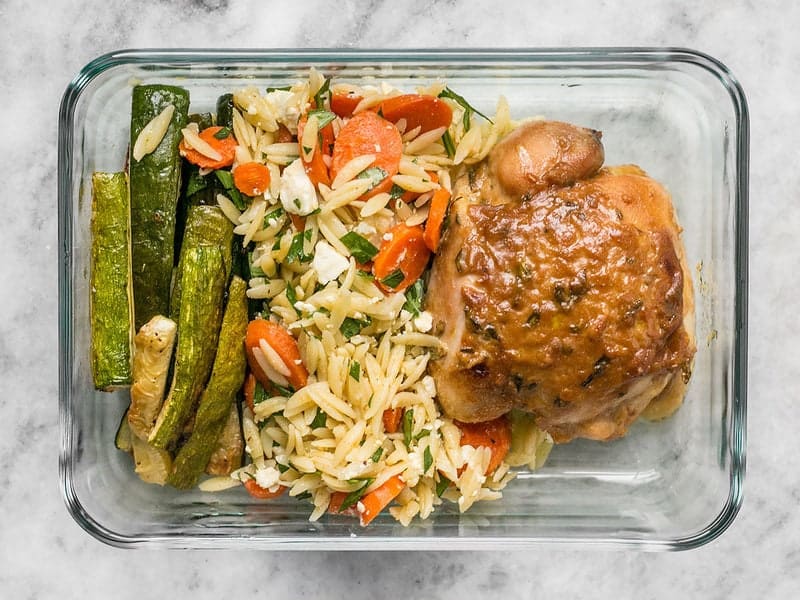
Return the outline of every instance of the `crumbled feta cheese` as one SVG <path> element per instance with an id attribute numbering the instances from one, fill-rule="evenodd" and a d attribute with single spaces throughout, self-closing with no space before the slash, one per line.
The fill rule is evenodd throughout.
<path id="1" fill-rule="evenodd" d="M 373 234 L 377 233 L 376 228 L 368 223 L 361 220 L 354 229 L 355 232 L 365 237 Z"/>
<path id="2" fill-rule="evenodd" d="M 296 159 L 285 168 L 281 176 L 279 196 L 283 207 L 286 212 L 301 215 L 307 215 L 318 208 L 318 201 L 315 189 L 313 184 L 306 174 L 304 166 L 300 159 Z"/>
<path id="3" fill-rule="evenodd" d="M 257 469 L 255 475 L 256 482 L 261 488 L 268 489 L 279 484 L 280 472 L 276 469 L 272 467 L 267 467 L 265 468 Z"/>
<path id="4" fill-rule="evenodd" d="M 383 240 L 389 242 L 393 239 L 393 237 L 392 233 L 388 232 L 386 232 L 382 237 Z"/>
<path id="5" fill-rule="evenodd" d="M 298 301 L 294 303 L 293 307 L 299 311 L 306 313 L 312 313 L 316 311 L 316 307 L 312 304 L 302 301 Z"/>
<path id="6" fill-rule="evenodd" d="M 340 479 L 348 480 L 349 479 L 354 479 L 358 477 L 367 470 L 368 466 L 366 462 L 355 462 L 357 463 L 352 463 L 343 468 L 341 472 Z"/>
<path id="7" fill-rule="evenodd" d="M 431 330 L 433 322 L 431 313 L 427 311 L 423 311 L 413 320 L 415 328 L 420 332 L 426 333 Z"/>
<path id="8" fill-rule="evenodd" d="M 331 246 L 327 242 L 321 241 L 316 244 L 312 267 L 317 271 L 319 283 L 326 284 L 335 279 L 348 268 L 349 264 L 348 259 L 339 253 Z"/>

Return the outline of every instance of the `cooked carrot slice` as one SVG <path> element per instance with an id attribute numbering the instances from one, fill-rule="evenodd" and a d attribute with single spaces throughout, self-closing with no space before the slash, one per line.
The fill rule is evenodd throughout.
<path id="1" fill-rule="evenodd" d="M 331 165 L 331 179 L 333 180 L 341 169 L 354 158 L 366 155 L 375 155 L 375 160 L 370 168 L 380 168 L 385 174 L 384 178 L 375 184 L 362 198 L 366 199 L 381 192 L 390 191 L 392 184 L 391 179 L 398 171 L 403 148 L 402 138 L 395 125 L 371 111 L 365 111 L 354 116 L 342 127 L 334 144 Z"/>
<path id="2" fill-rule="evenodd" d="M 428 216 L 425 226 L 423 238 L 426 245 L 432 252 L 436 252 L 440 240 L 442 227 L 448 210 L 450 198 L 450 194 L 445 188 L 441 188 L 435 191 L 431 199 Z"/>
<path id="3" fill-rule="evenodd" d="M 382 420 L 386 433 L 395 433 L 399 430 L 404 410 L 401 408 L 396 408 L 394 409 L 385 409 L 382 415 Z"/>
<path id="4" fill-rule="evenodd" d="M 396 225 L 388 232 L 389 236 L 382 243 L 378 253 L 373 260 L 373 275 L 384 290 L 389 291 L 402 291 L 414 283 L 423 273 L 427 265 L 430 255 L 430 251 L 424 241 L 424 229 L 420 226 L 409 226 L 401 223 Z"/>
<path id="5" fill-rule="evenodd" d="M 232 172 L 234 184 L 239 191 L 248 196 L 255 196 L 263 194 L 269 187 L 271 180 L 270 170 L 263 164 L 256 162 L 248 162 L 238 165 Z"/>
<path id="6" fill-rule="evenodd" d="M 236 140 L 230 131 L 223 131 L 223 127 L 217 126 L 211 126 L 199 132 L 199 137 L 213 148 L 217 152 L 222 156 L 221 160 L 215 160 L 208 157 L 194 149 L 187 146 L 184 140 L 181 140 L 179 147 L 180 154 L 190 162 L 204 169 L 218 169 L 229 166 L 233 163 L 237 144 Z"/>
<path id="7" fill-rule="evenodd" d="M 510 423 L 506 416 L 502 416 L 493 420 L 479 423 L 465 423 L 458 421 L 453 421 L 461 431 L 460 446 L 470 445 L 474 448 L 485 447 L 491 449 L 491 458 L 487 470 L 486 475 L 493 473 L 500 465 L 509 451 L 511 440 L 511 428 Z"/>
<path id="8" fill-rule="evenodd" d="M 360 522 L 362 526 L 366 526 L 389 504 L 395 499 L 406 486 L 405 482 L 401 479 L 399 475 L 395 475 L 389 479 L 376 489 L 364 495 L 359 502 L 357 507 L 360 517 Z"/>
<path id="9" fill-rule="evenodd" d="M 354 91 L 336 91 L 331 94 L 330 101 L 330 109 L 340 117 L 345 118 L 352 116 L 354 110 L 363 98 Z"/>
<path id="10" fill-rule="evenodd" d="M 280 496 L 288 489 L 284 486 L 279 486 L 275 492 L 272 492 L 268 489 L 261 487 L 255 480 L 249 479 L 243 482 L 243 485 L 251 496 L 258 499 L 272 499 Z"/>
<path id="11" fill-rule="evenodd" d="M 308 378 L 308 371 L 302 362 L 297 343 L 294 337 L 281 325 L 265 319 L 254 319 L 248 324 L 245 341 L 245 345 L 249 366 L 256 379 L 267 389 L 272 388 L 273 382 L 262 368 L 255 356 L 254 349 L 259 348 L 263 339 L 275 352 L 283 363 L 288 373 L 286 380 L 296 390 L 305 386 Z"/>
<path id="12" fill-rule="evenodd" d="M 307 175 L 314 185 L 317 186 L 321 183 L 329 186 L 331 182 L 331 178 L 329 174 L 329 170 L 324 158 L 324 154 L 329 154 L 331 146 L 334 144 L 334 137 L 332 125 L 328 124 L 321 131 L 319 135 L 318 146 L 312 157 L 308 163 L 303 157 L 303 164 Z M 307 115 L 303 115 L 298 122 L 298 144 L 302 145 L 302 138 L 308 119 Z M 304 156 L 302 147 L 299 149 L 301 158 Z"/>
<path id="13" fill-rule="evenodd" d="M 379 112 L 389 121 L 396 123 L 402 118 L 406 120 L 406 131 L 410 131 L 419 126 L 422 133 L 441 127 L 448 127 L 452 119 L 452 110 L 448 104 L 435 96 L 416 94 L 407 94 L 389 98 L 381 103 Z"/>

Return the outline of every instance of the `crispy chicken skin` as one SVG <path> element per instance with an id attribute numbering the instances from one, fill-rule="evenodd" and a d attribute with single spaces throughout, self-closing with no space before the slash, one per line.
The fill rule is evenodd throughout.
<path id="1" fill-rule="evenodd" d="M 522 125 L 498 144 L 483 163 L 461 176 L 454 184 L 454 201 L 430 277 L 427 306 L 447 351 L 430 365 L 442 407 L 449 416 L 469 423 L 490 420 L 516 407 L 536 415 L 538 425 L 561 443 L 577 437 L 605 440 L 620 437 L 644 410 L 651 419 L 667 416 L 681 404 L 694 352 L 692 289 L 672 205 L 667 190 L 635 166 L 601 168 L 604 158 L 599 132 L 563 123 L 538 121 Z"/>

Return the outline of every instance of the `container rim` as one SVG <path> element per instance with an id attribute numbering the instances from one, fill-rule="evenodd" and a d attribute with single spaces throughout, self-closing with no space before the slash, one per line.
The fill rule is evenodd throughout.
<path id="1" fill-rule="evenodd" d="M 59 468 L 60 489 L 69 513 L 84 530 L 100 541 L 115 547 L 232 548 L 246 544 L 260 549 L 303 550 L 311 549 L 392 550 L 519 548 L 552 546 L 657 550 L 684 550 L 699 547 L 719 537 L 734 521 L 742 505 L 746 458 L 748 267 L 749 113 L 745 94 L 738 80 L 723 62 L 703 52 L 683 47 L 547 47 L 539 48 L 476 48 L 472 49 L 434 48 L 396 49 L 364 48 L 325 49 L 321 48 L 208 49 L 178 48 L 122 49 L 105 53 L 88 62 L 67 85 L 59 105 L 58 174 L 59 412 L 60 441 Z M 71 274 L 73 213 L 71 192 L 72 166 L 66 159 L 73 142 L 73 124 L 76 104 L 89 83 L 107 70 L 124 64 L 162 64 L 174 66 L 202 63 L 227 64 L 341 62 L 353 65 L 384 62 L 403 64 L 436 60 L 454 63 L 535 64 L 555 66 L 604 64 L 637 66 L 685 63 L 709 72 L 727 91 L 736 119 L 734 213 L 733 234 L 735 238 L 734 261 L 736 295 L 733 301 L 732 361 L 733 371 L 726 449 L 731 461 L 729 494 L 720 512 L 704 528 L 674 538 L 645 540 L 639 538 L 543 537 L 513 538 L 493 536 L 437 537 L 415 538 L 377 537 L 343 538 L 324 535 L 314 539 L 296 536 L 282 538 L 236 537 L 217 534 L 136 537 L 109 530 L 91 516 L 76 495 L 69 458 L 76 445 L 69 418 L 74 405 L 69 386 L 73 351 L 69 320 L 72 310 Z"/>

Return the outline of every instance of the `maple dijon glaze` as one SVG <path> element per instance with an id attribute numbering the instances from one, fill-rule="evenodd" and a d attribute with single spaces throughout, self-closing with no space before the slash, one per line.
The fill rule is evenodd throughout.
<path id="1" fill-rule="evenodd" d="M 598 132 L 561 123 L 537 122 L 520 127 L 497 146 L 486 162 L 460 178 L 454 187 L 454 200 L 443 241 L 432 270 L 428 296 L 435 324 L 448 350 L 431 366 L 444 412 L 462 421 L 488 421 L 516 407 L 536 415 L 537 425 L 550 433 L 558 443 L 581 437 L 604 440 L 624 435 L 630 423 L 646 410 L 652 418 L 667 416 L 681 403 L 694 352 L 692 294 L 671 202 L 665 189 L 635 166 L 601 169 L 603 155 Z M 567 143 L 557 141 L 563 132 Z M 558 177 L 546 176 L 550 168 Z"/>

